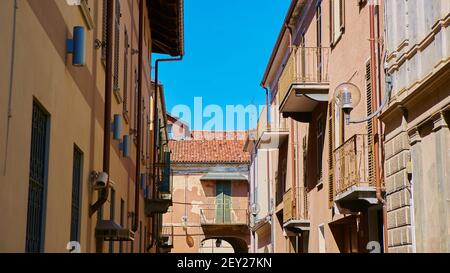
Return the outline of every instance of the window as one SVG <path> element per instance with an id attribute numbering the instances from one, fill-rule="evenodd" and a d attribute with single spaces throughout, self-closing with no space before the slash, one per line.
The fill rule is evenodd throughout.
<path id="1" fill-rule="evenodd" d="M 325 235 L 324 224 L 320 224 L 322 225 L 319 225 L 319 242 L 318 240 L 319 246 L 319 253 L 326 253 Z"/>
<path id="2" fill-rule="evenodd" d="M 129 111 L 128 106 L 128 72 L 129 52 L 129 46 L 130 48 L 128 32 L 125 26 L 124 39 L 125 43 L 124 48 L 125 51 L 124 56 L 124 65 L 123 86 L 123 112 L 125 121 L 128 123 L 129 119 L 128 115 Z"/>
<path id="3" fill-rule="evenodd" d="M 145 116 L 144 114 L 146 110 L 145 103 L 145 99 L 143 96 L 141 103 L 142 103 L 142 107 L 140 115 L 141 123 L 141 131 L 139 136 L 141 140 L 141 143 L 142 147 L 144 147 L 144 141 L 146 137 L 146 131 L 145 120 Z M 141 149 L 141 159 L 144 160 L 145 160 L 145 152 L 143 148 L 142 148 Z"/>
<path id="4" fill-rule="evenodd" d="M 169 139 L 173 139 L 173 124 L 168 124 L 168 131 Z"/>
<path id="5" fill-rule="evenodd" d="M 120 1 L 116 0 L 115 3 L 116 3 L 115 8 L 115 27 L 114 40 L 115 38 L 114 45 L 114 66 L 113 85 L 113 89 L 117 99 L 120 104 L 122 101 L 119 85 L 119 65 L 120 59 L 119 61 L 120 49 L 120 28 L 121 10 Z"/>
<path id="6" fill-rule="evenodd" d="M 115 220 L 115 203 L 116 193 L 114 189 L 111 189 L 110 204 L 110 220 L 113 221 Z M 112 253 L 114 252 L 114 244 L 111 240 L 109 243 L 109 252 Z"/>
<path id="7" fill-rule="evenodd" d="M 322 8 L 321 3 L 322 5 L 322 0 L 318 0 L 316 10 L 316 33 L 317 53 L 317 65 L 318 63 L 317 71 L 318 75 L 317 79 L 320 80 L 322 79 L 322 69 L 323 71 L 322 65 L 323 61 L 322 60 L 322 14 Z"/>
<path id="8" fill-rule="evenodd" d="M 125 202 L 122 198 L 121 200 L 120 207 L 120 225 L 123 229 L 125 222 Z M 123 253 L 123 243 L 121 240 L 119 243 L 119 253 Z"/>
<path id="9" fill-rule="evenodd" d="M 317 121 L 317 167 L 317 171 L 318 179 L 321 180 L 322 178 L 323 173 L 322 168 L 323 155 L 324 135 L 324 129 L 322 116 L 320 116 Z"/>
<path id="10" fill-rule="evenodd" d="M 330 33 L 330 37 L 331 45 L 333 46 L 337 43 L 344 31 L 345 27 L 345 0 L 330 0 L 330 29 L 331 27 Z"/>
<path id="11" fill-rule="evenodd" d="M 146 140 L 146 159 L 149 160 L 150 158 L 149 150 L 150 148 L 150 142 L 149 144 L 150 138 L 150 118 L 148 113 L 147 112 L 146 119 L 147 123 L 146 124 L 146 132 L 147 136 L 145 140 Z"/>
<path id="12" fill-rule="evenodd" d="M 143 251 L 145 254 L 146 250 L 147 238 L 147 226 L 145 226 L 144 229 L 144 247 Z"/>
<path id="13" fill-rule="evenodd" d="M 374 185 L 375 183 L 375 168 L 374 151 L 372 147 L 374 147 L 374 136 L 373 138 L 374 130 L 374 124 L 372 119 L 367 121 L 368 146 L 369 147 L 368 152 L 368 176 L 369 184 Z M 366 68 L 366 98 L 367 112 L 367 116 L 371 116 L 374 110 L 372 98 L 373 98 L 372 93 L 373 90 L 372 85 L 372 74 L 371 63 L 369 59 L 366 64 L 365 68 Z"/>
<path id="14" fill-rule="evenodd" d="M 139 226 L 139 234 L 140 232 L 139 237 L 139 253 L 142 253 L 143 234 L 142 233 L 142 221 L 140 221 Z"/>
<path id="15" fill-rule="evenodd" d="M 93 19 L 91 13 L 91 5 L 89 1 L 90 0 L 81 0 L 80 3 L 80 10 L 84 18 L 86 23 L 89 30 L 93 29 L 94 25 Z"/>
<path id="16" fill-rule="evenodd" d="M 230 181 L 216 181 L 216 196 L 215 200 L 216 208 L 216 224 L 226 224 L 231 222 L 231 203 L 232 189 Z"/>
<path id="17" fill-rule="evenodd" d="M 108 0 L 103 0 L 103 9 L 102 16 L 103 14 L 102 21 L 102 42 L 103 44 L 101 54 L 101 58 L 103 65 L 107 66 L 106 65 L 106 46 L 108 35 L 107 30 L 108 26 L 107 17 L 107 4 Z"/>
<path id="18" fill-rule="evenodd" d="M 81 195 L 83 158 L 83 154 L 80 149 L 75 146 L 73 156 L 72 192 L 71 215 L 71 224 L 70 237 L 70 241 L 75 241 L 80 242 L 80 225 L 81 203 Z"/>
<path id="19" fill-rule="evenodd" d="M 322 5 L 322 0 L 318 0 L 316 10 L 316 34 L 317 46 L 319 49 L 322 45 L 322 10 L 321 3 Z"/>
<path id="20" fill-rule="evenodd" d="M 332 208 L 334 204 L 334 170 L 335 172 L 334 166 L 335 162 L 334 158 L 335 142 L 335 107 L 335 103 L 333 100 L 329 105 L 329 109 L 328 130 L 328 157 L 329 155 L 328 162 L 328 179 L 329 189 L 328 187 L 329 195 L 329 208 Z"/>
<path id="21" fill-rule="evenodd" d="M 133 112 L 134 128 L 133 132 L 135 137 L 135 141 L 137 141 L 137 137 L 136 139 L 138 133 L 137 131 L 138 107 L 138 84 L 139 80 L 137 68 L 135 68 L 134 73 L 135 80 L 134 91 L 134 107 Z"/>
<path id="22" fill-rule="evenodd" d="M 44 218 L 45 204 L 45 199 L 48 159 L 48 149 L 49 145 L 48 140 L 48 128 L 49 118 L 44 109 L 35 101 L 33 104 L 32 120 L 31 139 L 30 166 L 29 177 L 28 209 L 27 216 L 26 243 L 26 252 L 33 253 L 41 252 L 43 248 Z"/>

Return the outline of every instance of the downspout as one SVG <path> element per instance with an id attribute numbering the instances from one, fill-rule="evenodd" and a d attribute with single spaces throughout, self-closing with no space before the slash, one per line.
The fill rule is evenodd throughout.
<path id="1" fill-rule="evenodd" d="M 267 182 L 268 210 L 269 222 L 271 226 L 271 253 L 274 253 L 275 248 L 274 247 L 274 238 L 275 240 L 274 233 L 275 232 L 274 227 L 273 214 L 271 202 L 271 189 L 270 168 L 270 152 L 268 149 L 266 152 L 267 159 L 266 157 L 266 164 Z M 266 123 L 267 129 L 268 129 L 272 128 L 269 122 L 270 115 L 269 110 L 269 95 L 270 93 L 268 88 L 264 86 L 261 86 L 265 89 L 266 93 Z"/>
<path id="2" fill-rule="evenodd" d="M 289 134 L 290 134 L 290 146 L 292 159 L 291 162 L 291 166 L 292 186 L 291 184 L 292 190 L 292 215 L 293 219 L 296 219 L 297 215 L 297 191 L 296 184 L 297 178 L 296 174 L 295 153 L 295 137 L 294 130 L 295 126 L 294 124 L 294 120 L 291 118 Z M 286 29 L 289 31 L 289 53 L 292 54 L 293 50 L 292 34 L 293 34 L 292 28 L 287 24 L 285 24 Z"/>
<path id="3" fill-rule="evenodd" d="M 383 215 L 384 251 L 387 252 L 388 251 L 387 236 L 388 235 L 387 228 L 387 208 L 386 203 L 382 195 L 381 183 L 381 179 L 380 154 L 380 150 L 381 136 L 380 131 L 381 127 L 378 119 L 374 119 L 375 138 L 374 145 L 374 151 L 376 175 L 376 196 L 378 201 L 383 207 Z M 375 22 L 375 5 L 373 1 L 369 4 L 370 24 L 370 44 L 371 64 L 372 104 L 372 112 L 376 111 L 378 107 L 378 97 L 380 90 L 378 90 L 377 79 L 377 71 L 379 72 L 380 67 L 377 64 L 377 56 L 376 51 Z M 379 29 L 379 18 L 378 20 L 378 31 Z"/>
<path id="4" fill-rule="evenodd" d="M 138 106 L 137 113 L 138 113 L 136 133 L 137 137 L 136 162 L 135 183 L 135 215 L 133 224 L 132 229 L 133 232 L 137 232 L 139 227 L 139 222 L 140 218 L 139 207 L 140 200 L 139 200 L 141 172 L 141 161 L 142 139 L 142 117 L 141 119 L 142 111 L 142 99 L 143 77 L 143 61 L 144 53 L 143 49 L 144 31 L 144 0 L 141 0 L 139 8 L 139 39 L 138 52 L 139 56 L 138 65 L 139 76 L 138 85 Z"/>
<path id="5" fill-rule="evenodd" d="M 105 89 L 104 125 L 103 155 L 103 170 L 106 174 L 110 175 L 110 149 L 111 137 L 110 133 L 111 121 L 111 99 L 112 87 L 113 59 L 113 43 L 114 7 L 115 1 L 113 0 L 111 1 L 107 1 L 107 32 L 106 53 L 106 66 Z M 99 192 L 99 198 L 95 204 L 91 205 L 89 212 L 90 217 L 100 209 L 108 199 L 109 191 L 110 180 L 108 179 L 106 187 Z"/>
<path id="6" fill-rule="evenodd" d="M 12 35 L 11 50 L 10 73 L 9 83 L 8 102 L 8 112 L 7 117 L 6 136 L 5 149 L 4 166 L 4 170 L 3 175 L 6 176 L 7 164 L 8 153 L 9 139 L 10 124 L 12 116 L 12 106 L 13 88 L 15 61 L 16 40 L 17 26 L 17 13 L 18 5 L 17 0 L 15 0 L 13 8 L 13 24 Z"/>
<path id="7" fill-rule="evenodd" d="M 162 62 L 168 62 L 183 61 L 183 54 L 175 58 L 157 59 L 155 63 L 155 81 L 154 100 L 153 127 L 153 144 L 154 144 L 152 156 L 152 174 L 153 179 L 152 190 L 152 196 L 155 197 L 157 193 L 156 183 L 157 183 L 157 167 L 157 145 L 156 140 L 158 139 L 158 135 L 161 128 L 157 128 L 158 126 L 158 104 L 159 82 L 159 64 Z M 155 226 L 157 223 L 154 216 L 152 218 L 152 236 L 151 241 L 148 248 L 152 248 L 155 242 L 155 230 L 156 230 Z"/>
<path id="8" fill-rule="evenodd" d="M 382 147 L 383 140 L 382 138 L 384 134 L 383 129 L 381 122 L 378 122 L 379 126 L 379 137 L 381 161 L 380 162 L 380 179 L 381 177 L 380 184 L 380 200 L 383 205 L 383 224 L 385 237 L 384 240 L 384 247 L 385 253 L 388 253 L 388 243 L 387 214 L 387 207 L 386 200 L 382 197 L 381 193 L 381 189 L 382 181 L 384 181 L 384 150 Z M 381 89 L 381 85 L 382 69 L 384 69 L 382 62 L 381 36 L 380 9 L 380 5 L 382 2 L 384 7 L 384 2 L 381 0 L 377 8 L 377 18 L 378 40 L 378 68 L 379 78 L 378 76 L 379 83 L 378 94 L 379 108 L 382 104 L 381 97 L 382 99 Z"/>

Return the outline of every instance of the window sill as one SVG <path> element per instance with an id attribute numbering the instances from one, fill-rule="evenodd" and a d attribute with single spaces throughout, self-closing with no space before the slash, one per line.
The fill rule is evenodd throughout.
<path id="1" fill-rule="evenodd" d="M 341 31 L 338 37 L 332 42 L 331 42 L 330 46 L 333 50 L 341 40 L 344 33 L 344 29 L 341 29 Z"/>
<path id="2" fill-rule="evenodd" d="M 79 7 L 87 26 L 89 30 L 92 30 L 95 26 L 94 21 L 91 15 L 91 10 L 86 0 L 82 0 L 81 3 L 81 5 Z"/>
<path id="3" fill-rule="evenodd" d="M 129 118 L 128 111 L 123 111 L 123 113 L 122 114 L 126 124 L 129 124 Z"/>
<path id="4" fill-rule="evenodd" d="M 120 88 L 116 89 L 113 92 L 117 103 L 120 104 L 123 102 L 123 99 L 120 93 Z"/>

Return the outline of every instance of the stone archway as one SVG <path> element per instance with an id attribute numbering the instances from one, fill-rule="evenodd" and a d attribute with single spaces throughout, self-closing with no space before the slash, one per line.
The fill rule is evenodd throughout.
<path id="1" fill-rule="evenodd" d="M 219 240 L 220 240 L 230 245 L 234 252 L 235 253 L 248 253 L 249 251 L 249 245 L 247 241 L 241 238 L 235 237 L 224 237 L 219 236 L 215 237 L 207 237 L 201 242 L 204 243 L 208 242 L 210 244 L 214 244 Z"/>

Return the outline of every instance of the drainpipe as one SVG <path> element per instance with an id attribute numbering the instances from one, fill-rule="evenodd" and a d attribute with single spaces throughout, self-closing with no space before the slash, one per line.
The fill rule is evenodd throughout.
<path id="1" fill-rule="evenodd" d="M 137 138 L 136 163 L 135 182 L 135 214 L 134 221 L 132 227 L 132 232 L 137 232 L 139 227 L 139 218 L 140 220 L 139 205 L 140 182 L 141 176 L 141 161 L 142 139 L 142 117 L 141 119 L 142 111 L 142 99 L 143 77 L 143 61 L 144 53 L 143 49 L 144 31 L 144 0 L 141 0 L 139 6 L 139 39 L 138 52 L 139 56 L 138 65 L 139 76 L 138 85 L 138 95 L 137 93 L 138 104 L 137 111 L 138 115 L 136 132 Z"/>
<path id="2" fill-rule="evenodd" d="M 291 166 L 292 186 L 291 184 L 292 190 L 291 188 L 292 194 L 292 216 L 295 220 L 296 219 L 297 213 L 297 193 L 296 184 L 297 176 L 296 178 L 295 150 L 295 146 L 294 121 L 291 117 L 290 128 L 289 132 L 290 134 L 290 147 L 292 159 L 291 162 Z M 287 24 L 285 24 L 286 29 L 289 31 L 289 53 L 292 54 L 293 50 L 292 45 L 293 47 L 292 37 L 293 32 L 291 27 Z"/>
<path id="3" fill-rule="evenodd" d="M 17 0 L 15 0 L 13 8 L 13 24 L 11 48 L 10 74 L 9 82 L 8 103 L 8 108 L 6 132 L 5 154 L 4 165 L 4 171 L 3 175 L 6 176 L 7 164 L 8 150 L 9 142 L 9 138 L 10 124 L 12 116 L 12 98 L 14 74 L 15 62 L 16 39 L 17 25 L 17 11 L 18 7 Z"/>
<path id="4" fill-rule="evenodd" d="M 154 144 L 152 156 L 152 161 L 153 165 L 152 168 L 153 178 L 153 182 L 152 189 L 153 197 L 155 197 L 157 193 L 156 185 L 157 181 L 157 169 L 156 165 L 157 157 L 157 146 L 156 139 L 158 138 L 158 134 L 161 128 L 157 128 L 158 122 L 157 123 L 158 117 L 158 104 L 159 82 L 159 64 L 163 62 L 169 62 L 182 61 L 184 56 L 181 55 L 175 58 L 157 59 L 155 63 L 155 81 L 154 104 L 153 131 L 154 135 L 153 136 Z M 150 243 L 150 247 L 154 246 L 155 240 L 155 228 L 152 231 L 152 238 Z M 155 227 L 156 222 L 154 217 L 152 217 L 153 227 Z"/>
<path id="5" fill-rule="evenodd" d="M 271 190 L 270 169 L 270 151 L 268 150 L 267 149 L 266 154 L 267 158 L 266 159 L 267 186 L 268 206 L 269 222 L 271 226 L 271 252 L 274 253 L 274 232 L 275 232 L 274 228 L 273 213 L 271 203 Z M 266 119 L 267 129 L 270 129 L 271 127 L 269 120 L 270 115 L 269 110 L 269 95 L 270 93 L 268 88 L 264 86 L 261 86 L 265 89 L 266 93 Z"/>
<path id="6" fill-rule="evenodd" d="M 113 32 L 114 18 L 113 14 L 115 1 L 114 0 L 110 1 L 107 1 L 107 31 L 106 54 L 106 66 L 105 89 L 104 125 L 103 155 L 103 171 L 109 175 L 110 175 L 110 149 L 111 137 L 110 133 L 111 121 L 111 99 L 112 87 L 113 57 Z M 110 180 L 108 179 L 106 187 L 100 191 L 99 198 L 95 204 L 91 205 L 89 212 L 90 217 L 101 208 L 108 199 L 109 191 Z"/>
<path id="7" fill-rule="evenodd" d="M 384 249 L 387 254 L 388 248 L 388 242 L 387 238 L 388 234 L 387 229 L 387 209 L 386 202 L 382 196 L 381 181 L 380 153 L 381 133 L 381 125 L 378 120 L 379 119 L 374 119 L 375 136 L 374 147 L 374 151 L 376 174 L 376 197 L 380 204 L 382 204 L 383 208 Z M 370 24 L 370 39 L 371 67 L 372 95 L 372 108 L 373 112 L 377 110 L 378 102 L 378 93 L 381 92 L 378 88 L 377 83 L 377 70 L 379 74 L 380 66 L 376 64 L 379 63 L 379 55 L 377 59 L 376 48 L 375 25 L 375 5 L 373 1 L 369 4 Z M 379 17 L 378 19 L 378 31 L 379 29 Z"/>

